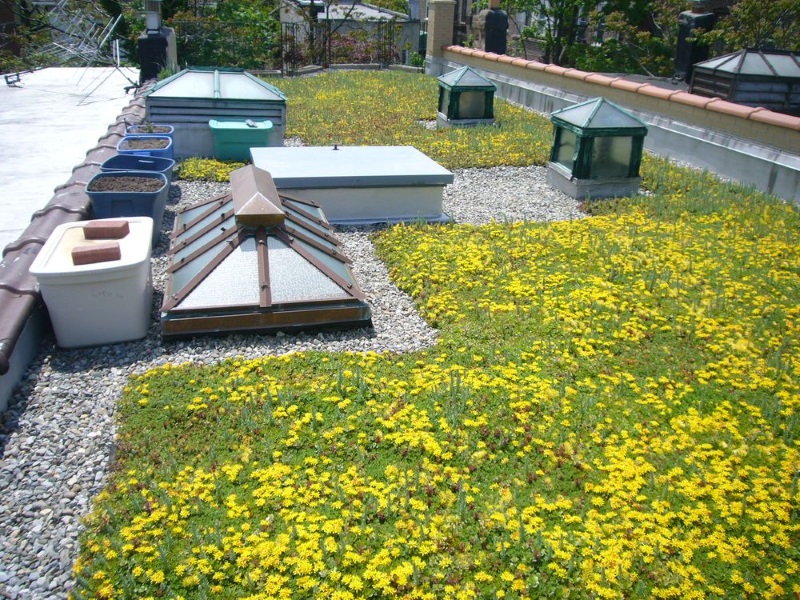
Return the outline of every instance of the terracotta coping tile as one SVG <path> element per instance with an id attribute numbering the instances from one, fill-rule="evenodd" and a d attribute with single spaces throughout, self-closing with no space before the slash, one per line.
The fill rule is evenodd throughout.
<path id="1" fill-rule="evenodd" d="M 592 83 L 606 86 L 610 86 L 614 79 L 597 73 L 591 73 L 586 77 L 584 81 Z"/>
<path id="2" fill-rule="evenodd" d="M 32 220 L 42 217 L 53 211 L 60 211 L 63 213 L 85 215 L 89 206 L 80 207 L 72 206 L 68 203 L 60 204 L 61 203 L 50 203 L 32 214 Z"/>
<path id="3" fill-rule="evenodd" d="M 498 61 L 501 56 L 495 53 L 491 52 L 485 52 L 483 57 L 487 60 Z"/>
<path id="4" fill-rule="evenodd" d="M 547 64 L 536 61 L 528 61 L 528 62 L 525 68 L 526 68 L 539 71 L 543 71 L 547 68 Z"/>
<path id="5" fill-rule="evenodd" d="M 85 162 L 88 164 L 100 164 L 100 165 L 108 159 L 118 154 L 115 145 L 113 148 L 105 147 L 100 148 L 96 147 L 87 152 Z"/>
<path id="6" fill-rule="evenodd" d="M 673 95 L 679 91 L 666 89 L 656 86 L 650 84 L 646 84 L 636 90 L 637 93 L 667 100 Z"/>
<path id="7" fill-rule="evenodd" d="M 72 175 L 65 186 L 75 183 L 78 183 L 85 186 L 94 175 L 100 172 L 99 167 L 87 164 L 83 164 L 73 169 Z M 60 186 L 56 188 L 56 190 L 60 189 Z"/>
<path id="8" fill-rule="evenodd" d="M 780 113 L 762 108 L 756 108 L 751 112 L 747 118 L 753 121 L 774 125 L 791 129 L 800 130 L 800 118 Z"/>
<path id="9" fill-rule="evenodd" d="M 472 53 L 471 55 L 478 58 L 485 58 L 487 57 L 487 53 L 485 51 L 477 49 L 472 49 Z"/>
<path id="10" fill-rule="evenodd" d="M 756 109 L 752 107 L 736 104 L 725 100 L 717 99 L 717 101 L 707 103 L 705 109 L 712 111 L 727 114 L 738 117 L 746 118 L 752 114 Z"/>
<path id="11" fill-rule="evenodd" d="M 545 67 L 544 71 L 550 73 L 558 75 L 562 75 L 568 70 L 565 68 L 557 65 L 551 64 Z"/>
<path id="12" fill-rule="evenodd" d="M 131 124 L 124 121 L 120 121 L 109 127 L 107 136 L 112 134 L 117 135 L 124 135 L 127 125 Z"/>
<path id="13" fill-rule="evenodd" d="M 21 294 L 38 294 L 37 278 L 29 273 L 29 269 L 47 238 L 45 240 L 33 239 L 20 244 L 14 249 L 7 248 L 4 256 L 4 260 L 15 265 L 15 269 L 5 269 L 3 275 L 0 279 L 0 288 Z"/>
<path id="14" fill-rule="evenodd" d="M 53 206 L 60 207 L 71 212 L 78 211 L 84 211 L 90 204 L 90 200 L 85 190 L 85 185 L 75 182 L 59 185 L 55 190 L 55 195 L 42 210 L 45 211 L 48 207 Z"/>
<path id="15" fill-rule="evenodd" d="M 518 58 L 506 55 L 499 55 L 497 59 L 498 62 L 509 64 L 513 64 L 513 62 Z"/>
<path id="16" fill-rule="evenodd" d="M 623 90 L 632 92 L 636 92 L 639 88 L 643 87 L 648 84 L 631 81 L 621 78 L 613 78 L 610 83 L 610 87 Z"/>
<path id="17" fill-rule="evenodd" d="M 46 240 L 57 226 L 63 223 L 70 223 L 88 219 L 89 207 L 88 204 L 85 211 L 72 211 L 68 212 L 61 210 L 54 210 L 46 213 L 39 217 L 36 221 L 32 221 L 19 240 L 28 239 L 42 239 Z"/>
<path id="18" fill-rule="evenodd" d="M 527 61 L 529 60 L 518 57 L 513 60 L 511 64 L 515 66 L 520 66 L 518 67 L 524 68 L 527 66 L 530 61 Z"/>
<path id="19" fill-rule="evenodd" d="M 109 131 L 98 139 L 98 143 L 99 141 L 101 146 L 106 142 L 115 144 L 124 138 L 124 134 L 119 132 Z"/>
<path id="20" fill-rule="evenodd" d="M 34 295 L 27 294 L 21 295 L 0 288 L 0 375 L 9 372 L 11 356 L 20 335 L 28 320 L 28 315 L 32 314 L 37 306 L 41 306 L 42 302 L 38 294 Z"/>
<path id="21" fill-rule="evenodd" d="M 670 97 L 671 101 L 693 107 L 704 108 L 712 101 L 712 98 L 697 95 L 682 91 L 680 91 Z"/>
<path id="22" fill-rule="evenodd" d="M 21 280 L 21 278 L 28 274 L 27 270 L 32 260 L 25 265 L 25 269 L 21 270 L 16 267 L 20 255 L 36 255 L 44 244 L 49 236 L 24 236 L 7 245 L 3 251 L 3 262 L 15 267 L 0 270 L 0 282 L 4 282 L 9 283 L 16 280 Z M 16 291 L 20 292 L 27 287 L 17 283 L 12 286 Z M 11 289 L 12 285 L 7 285 L 7 289 Z M 4 287 L 0 284 L 0 288 Z"/>
<path id="23" fill-rule="evenodd" d="M 562 74 L 563 76 L 575 79 L 581 80 L 585 80 L 591 73 L 572 68 L 565 70 Z"/>

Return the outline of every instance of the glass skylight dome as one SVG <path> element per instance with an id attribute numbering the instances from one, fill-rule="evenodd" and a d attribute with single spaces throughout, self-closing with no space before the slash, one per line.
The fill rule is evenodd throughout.
<path id="1" fill-rule="evenodd" d="M 162 337 L 167 338 L 239 331 L 262 332 L 308 328 L 366 326 L 371 324 L 371 310 L 350 269 L 350 262 L 341 252 L 340 245 L 320 208 L 313 202 L 279 194 L 269 173 L 250 165 L 231 173 L 231 193 L 193 205 L 176 216 L 169 255 L 171 260 L 161 313 Z"/>
<path id="2" fill-rule="evenodd" d="M 468 65 L 438 77 L 439 95 L 437 122 L 438 126 L 492 124 L 494 120 L 493 106 L 494 94 L 497 88 L 495 84 Z"/>
<path id="3" fill-rule="evenodd" d="M 554 138 L 548 169 L 548 183 L 577 199 L 627 196 L 638 193 L 640 181 L 639 173 L 647 127 L 643 121 L 603 97 L 584 102 L 552 113 L 551 120 L 554 125 Z"/>

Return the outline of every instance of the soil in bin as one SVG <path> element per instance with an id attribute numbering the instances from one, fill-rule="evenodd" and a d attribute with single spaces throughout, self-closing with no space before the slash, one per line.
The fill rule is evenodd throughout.
<path id="1" fill-rule="evenodd" d="M 148 177 L 114 176 L 98 178 L 91 182 L 87 189 L 92 192 L 156 192 L 163 186 L 163 182 L 160 178 Z"/>
<path id="2" fill-rule="evenodd" d="M 130 127 L 135 133 L 140 134 L 144 133 L 149 134 L 164 134 L 170 132 L 170 127 L 166 126 L 152 125 L 139 125 Z"/>
<path id="3" fill-rule="evenodd" d="M 170 140 L 149 138 L 144 138 L 142 139 L 129 139 L 125 141 L 125 147 L 128 149 L 138 150 L 143 149 L 162 149 L 167 147 Z"/>

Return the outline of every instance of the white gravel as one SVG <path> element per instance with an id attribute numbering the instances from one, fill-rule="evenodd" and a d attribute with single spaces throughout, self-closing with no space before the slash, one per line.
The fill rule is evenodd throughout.
<path id="1" fill-rule="evenodd" d="M 373 309 L 373 328 L 299 335 L 235 335 L 200 338 L 174 343 L 161 341 L 157 319 L 164 279 L 166 235 L 154 253 L 153 267 L 155 293 L 152 326 L 146 340 L 77 350 L 59 350 L 52 338 L 46 339 L 6 413 L 0 417 L 0 597 L 12 599 L 65 598 L 73 584 L 71 572 L 78 551 L 79 519 L 90 511 L 92 499 L 103 486 L 114 445 L 114 410 L 128 376 L 168 362 L 209 363 L 236 356 L 253 357 L 310 349 L 407 352 L 432 346 L 438 335 L 416 313 L 412 300 L 389 281 L 386 267 L 375 258 L 368 227 L 342 230 L 338 234 L 353 265 L 354 273 Z M 444 209 L 456 222 L 481 224 L 514 220 L 545 221 L 569 220 L 583 217 L 576 201 L 546 186 L 544 168 L 492 168 L 455 171 L 455 182 L 445 189 Z M 178 182 L 174 187 L 164 226 L 170 229 L 175 207 L 217 195 L 228 187 L 216 184 Z"/>

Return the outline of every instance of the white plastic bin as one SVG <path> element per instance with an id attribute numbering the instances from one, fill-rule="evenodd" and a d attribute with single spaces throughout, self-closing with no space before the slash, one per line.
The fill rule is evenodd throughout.
<path id="1" fill-rule="evenodd" d="M 89 221 L 68 223 L 57 226 L 30 267 L 30 272 L 37 277 L 42 295 L 50 316 L 58 345 L 67 348 L 117 343 L 146 337 L 150 323 L 153 290 L 150 259 L 153 219 L 148 217 L 131 217 L 123 219 L 129 223 L 129 233 L 122 238 L 113 241 L 120 243 L 120 259 L 81 265 L 73 265 L 72 250 L 77 247 L 110 242 L 107 240 L 86 240 L 82 229 Z M 117 218 L 109 221 L 121 221 Z"/>

